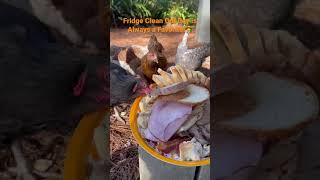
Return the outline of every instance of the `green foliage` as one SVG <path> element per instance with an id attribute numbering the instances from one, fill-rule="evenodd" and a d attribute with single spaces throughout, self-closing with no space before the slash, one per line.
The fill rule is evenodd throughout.
<path id="1" fill-rule="evenodd" d="M 119 18 L 117 19 L 122 19 L 122 17 L 142 18 L 150 16 L 151 14 L 150 10 L 148 8 L 148 4 L 150 4 L 150 1 L 146 0 L 111 0 L 111 8 L 113 16 Z"/>
<path id="2" fill-rule="evenodd" d="M 170 17 L 186 19 L 192 19 L 196 18 L 197 14 L 197 9 L 194 7 L 197 7 L 197 4 L 193 2 L 198 2 L 196 1 L 191 1 L 181 0 L 179 1 L 173 2 L 171 3 L 171 7 L 164 13 L 164 17 L 166 17 L 170 18 Z"/>
<path id="3" fill-rule="evenodd" d="M 197 16 L 198 0 L 174 0 L 176 1 L 168 0 L 111 0 L 110 4 L 112 15 L 114 25 L 120 25 L 122 18 L 145 18 L 150 17 L 156 19 L 170 18 L 172 17 L 176 18 L 191 19 L 195 19 Z"/>

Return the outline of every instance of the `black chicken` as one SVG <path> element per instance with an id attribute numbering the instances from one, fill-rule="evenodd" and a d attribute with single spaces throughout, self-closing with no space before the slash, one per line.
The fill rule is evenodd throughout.
<path id="1" fill-rule="evenodd" d="M 110 102 L 111 106 L 114 106 L 118 104 L 135 98 L 139 95 L 148 93 L 150 90 L 147 86 L 147 84 L 141 79 L 134 76 L 129 73 L 119 65 L 114 63 L 110 63 L 110 93 L 111 91 L 110 98 Z"/>
<path id="2" fill-rule="evenodd" d="M 109 96 L 109 65 L 104 56 L 82 54 L 76 49 L 64 46 L 56 41 L 47 28 L 32 16 L 25 12 L 8 5 L 0 2 L 0 102 L 1 106 L 0 111 L 0 149 L 10 145 L 17 163 L 18 168 L 18 178 L 29 179 L 33 179 L 31 174 L 27 171 L 26 164 L 19 147 L 19 138 L 43 130 L 59 130 L 70 131 L 85 113 L 92 112 L 105 108 L 109 105 L 110 95 L 114 97 L 112 103 L 116 104 L 118 100 L 129 98 L 127 92 L 123 91 L 123 87 L 130 87 L 138 93 L 140 86 L 134 84 L 130 81 L 129 86 L 122 84 L 129 82 L 122 79 L 125 78 L 131 78 L 127 74 L 123 75 L 111 71 L 111 81 L 120 83 L 113 85 Z"/>

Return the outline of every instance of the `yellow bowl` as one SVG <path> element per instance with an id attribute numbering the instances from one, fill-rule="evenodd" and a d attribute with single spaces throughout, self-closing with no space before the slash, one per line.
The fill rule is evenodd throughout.
<path id="1" fill-rule="evenodd" d="M 75 130 L 71 138 L 67 147 L 66 157 L 64 161 L 64 180 L 83 180 L 87 179 L 87 159 L 90 154 L 94 160 L 98 160 L 102 158 L 100 158 L 95 145 L 92 143 L 94 134 L 95 128 L 99 126 L 99 125 L 108 114 L 109 110 L 102 110 L 104 111 L 95 112 L 87 114 L 82 118 Z"/>
<path id="2" fill-rule="evenodd" d="M 130 113 L 130 127 L 132 131 L 133 135 L 137 141 L 140 146 L 147 152 L 151 155 L 159 160 L 169 163 L 174 165 L 191 167 L 194 166 L 200 166 L 209 165 L 210 163 L 210 158 L 208 158 L 198 161 L 180 161 L 169 158 L 166 157 L 160 154 L 147 144 L 144 139 L 141 135 L 138 129 L 138 125 L 137 120 L 139 110 L 140 112 L 139 105 L 140 100 L 141 102 L 142 97 L 138 97 L 134 102 L 131 108 Z"/>

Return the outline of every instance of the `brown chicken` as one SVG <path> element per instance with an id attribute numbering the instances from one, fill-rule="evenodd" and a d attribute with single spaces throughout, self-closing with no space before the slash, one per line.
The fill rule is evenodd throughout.
<path id="1" fill-rule="evenodd" d="M 142 58 L 141 63 L 141 69 L 143 74 L 147 79 L 148 81 L 152 81 L 152 78 L 153 74 L 158 74 L 157 71 L 158 68 L 165 69 L 166 69 L 167 63 L 167 61 L 165 57 L 162 53 L 152 51 L 150 52 L 149 52 Z"/>
<path id="2" fill-rule="evenodd" d="M 152 35 L 150 39 L 148 44 L 148 48 L 149 52 L 142 58 L 141 63 L 141 70 L 144 76 L 146 77 L 148 81 L 152 81 L 152 75 L 154 74 L 158 74 L 157 71 L 158 68 L 164 69 L 165 70 L 167 66 L 167 60 L 163 52 L 164 49 L 161 43 L 159 42 L 158 41 L 155 35 Z"/>
<path id="3" fill-rule="evenodd" d="M 164 48 L 163 47 L 161 43 L 159 42 L 158 41 L 155 35 L 152 35 L 150 38 L 149 43 L 148 41 L 148 45 L 147 47 L 149 51 L 152 51 L 153 50 L 160 53 L 163 53 Z"/>

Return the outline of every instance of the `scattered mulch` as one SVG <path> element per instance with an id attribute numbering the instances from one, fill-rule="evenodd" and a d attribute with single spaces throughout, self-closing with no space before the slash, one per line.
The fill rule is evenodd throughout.
<path id="1" fill-rule="evenodd" d="M 36 160 L 40 159 L 44 159 L 53 163 L 46 172 L 40 172 L 44 175 L 42 177 L 38 175 L 33 175 L 40 180 L 61 180 L 63 172 L 63 161 L 65 157 L 65 148 L 67 144 L 68 138 L 69 140 L 69 135 L 63 135 L 58 133 L 42 131 L 32 136 L 27 136 L 22 139 L 21 143 L 23 152 L 29 163 L 30 163 L 30 168 Z M 0 180 L 16 180 L 16 164 L 12 153 L 9 147 L 0 151 Z"/>
<path id="2" fill-rule="evenodd" d="M 110 172 L 110 179 L 113 180 L 123 179 L 134 180 L 138 180 L 139 178 L 139 170 L 137 146 L 133 145 L 130 146 L 124 149 L 120 149 L 120 150 L 114 152 L 111 159 L 112 162 L 117 162 L 116 164 L 112 164 L 112 166 Z"/>
<path id="3" fill-rule="evenodd" d="M 137 143 L 134 138 L 131 132 L 129 124 L 129 118 L 130 104 L 122 104 L 116 107 L 118 109 L 120 117 L 124 120 L 124 123 L 116 118 L 113 110 L 111 111 L 110 122 L 110 155 L 111 161 L 110 176 L 111 180 L 126 179 L 134 180 L 139 179 L 139 172 Z"/>

